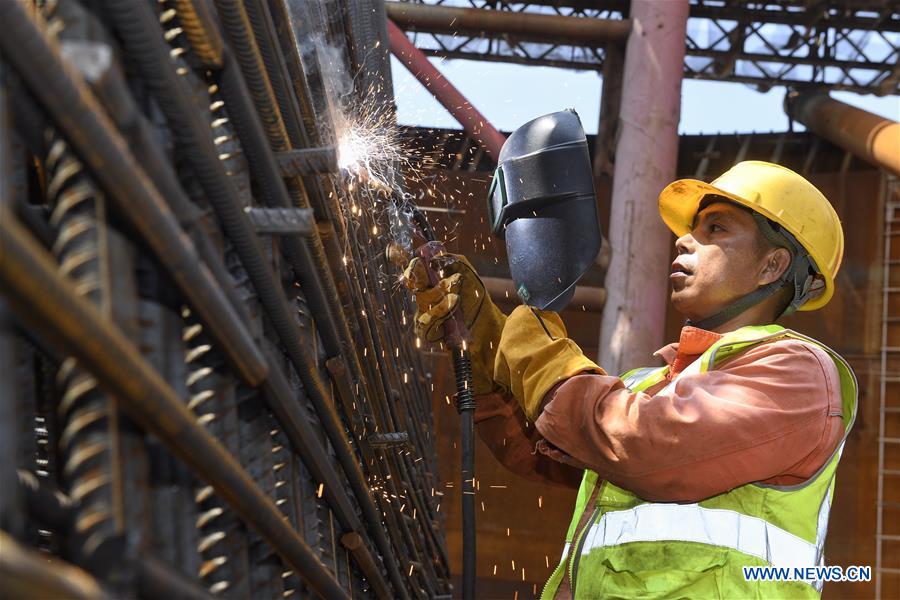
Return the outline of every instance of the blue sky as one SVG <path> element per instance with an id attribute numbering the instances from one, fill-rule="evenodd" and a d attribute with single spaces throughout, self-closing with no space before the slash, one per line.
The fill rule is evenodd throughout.
<path id="1" fill-rule="evenodd" d="M 498 129 L 509 131 L 537 116 L 565 108 L 574 108 L 579 112 L 587 133 L 596 133 L 599 115 L 599 101 L 602 84 L 598 74 L 563 69 L 461 60 L 430 60 Z M 788 120 L 782 108 L 784 88 L 774 88 L 764 95 L 748 85 L 696 80 L 684 80 L 682 89 L 681 133 L 733 133 L 783 131 L 788 128 Z M 431 95 L 393 56 L 392 69 L 395 95 L 398 108 L 398 121 L 402 124 L 452 128 L 459 128 L 458 124 Z M 900 120 L 900 96 L 880 97 L 833 91 L 833 97 L 883 116 Z"/>

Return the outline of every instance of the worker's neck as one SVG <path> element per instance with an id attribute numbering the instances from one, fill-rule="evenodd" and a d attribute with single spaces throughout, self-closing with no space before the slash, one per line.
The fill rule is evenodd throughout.
<path id="1" fill-rule="evenodd" d="M 756 306 L 752 307 L 712 330 L 717 333 L 727 333 L 748 326 L 770 325 L 776 321 L 775 313 L 767 301 Z"/>

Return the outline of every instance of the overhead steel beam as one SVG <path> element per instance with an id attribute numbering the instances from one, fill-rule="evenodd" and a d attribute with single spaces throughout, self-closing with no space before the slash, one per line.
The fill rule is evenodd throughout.
<path id="1" fill-rule="evenodd" d="M 820 136 L 842 147 L 865 160 L 900 176 L 900 122 L 882 117 L 831 98 L 826 93 L 803 93 L 787 97 L 784 108 L 790 117 L 800 122 Z"/>
<path id="2" fill-rule="evenodd" d="M 430 5 L 395 2 L 386 2 L 386 11 L 389 19 L 405 30 L 432 33 L 468 35 L 486 37 L 509 36 L 528 41 L 580 45 L 603 45 L 608 42 L 624 43 L 631 28 L 631 22 L 627 20 L 599 19 L 467 8 L 458 8 Z"/>
<path id="3" fill-rule="evenodd" d="M 777 10 L 769 6 L 760 10 L 744 3 L 713 7 L 702 0 L 690 0 L 690 22 L 710 34 L 702 39 L 688 36 L 684 77 L 746 83 L 765 89 L 778 85 L 835 89 L 882 95 L 896 93 L 898 77 L 895 64 L 899 53 L 895 32 L 900 30 L 900 19 L 896 13 L 876 2 L 819 2 L 813 9 L 802 3 L 778 3 Z M 495 28 L 492 24 L 495 20 L 531 17 L 568 19 L 572 21 L 623 21 L 630 11 L 627 0 L 538 0 L 525 2 L 472 0 L 473 9 L 485 15 L 463 28 L 456 20 L 451 24 L 428 18 L 429 26 L 412 24 L 406 29 L 424 34 L 416 43 L 426 54 L 443 57 L 600 71 L 605 61 L 604 43 L 596 41 L 574 41 L 569 37 L 552 36 L 545 30 L 537 37 L 513 29 Z M 434 5 L 442 0 L 427 0 L 427 4 L 416 2 L 402 3 L 413 11 L 447 8 Z M 869 34 L 877 42 L 871 51 L 859 38 Z M 551 9 L 557 12 L 567 12 L 566 16 L 547 14 Z M 790 45 L 778 41 L 783 35 Z M 807 10 L 789 10 L 793 6 Z"/>
<path id="4" fill-rule="evenodd" d="M 852 14 L 842 14 L 840 18 L 840 26 L 853 29 L 868 29 L 884 31 L 900 31 L 900 19 L 892 16 L 892 11 L 885 1 L 864 2 L 855 2 L 850 6 L 843 2 L 832 2 L 823 6 L 821 11 L 811 12 L 805 2 L 798 2 L 791 5 L 781 2 L 781 8 L 773 9 L 771 3 L 748 4 L 735 2 L 715 5 L 695 1 L 690 6 L 690 18 L 703 18 L 805 26 L 811 26 L 825 20 L 834 20 L 827 10 L 831 8 Z M 628 7 L 628 0 L 531 0 L 523 2 L 507 2 L 510 4 L 559 8 L 568 8 L 579 11 L 593 10 L 600 11 L 617 11 L 627 15 Z M 785 10 L 789 5 L 803 10 Z"/>

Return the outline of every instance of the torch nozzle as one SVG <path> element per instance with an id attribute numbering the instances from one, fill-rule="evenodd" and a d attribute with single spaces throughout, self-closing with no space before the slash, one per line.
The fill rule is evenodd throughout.
<path id="1" fill-rule="evenodd" d="M 385 255 L 388 261 L 399 268 L 405 268 L 412 256 L 400 245 L 394 242 L 390 242 L 385 249 Z"/>

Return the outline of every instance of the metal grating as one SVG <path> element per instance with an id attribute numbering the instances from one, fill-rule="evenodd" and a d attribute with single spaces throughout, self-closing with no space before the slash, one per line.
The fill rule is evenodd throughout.
<path id="1" fill-rule="evenodd" d="M 730 2 L 723 0 L 691 0 L 686 40 L 685 78 L 751 83 L 763 91 L 781 85 L 854 91 L 881 95 L 894 94 L 900 89 L 900 71 L 897 66 L 900 49 L 900 3 L 896 0 L 829 0 L 815 1 L 787 0 L 764 2 Z M 452 27 L 441 31 L 425 31 L 411 34 L 415 44 L 427 54 L 435 56 L 601 71 L 605 56 L 604 43 L 573 45 L 564 41 L 540 42 L 507 34 L 465 35 L 452 31 Z M 568 16 L 577 19 L 626 19 L 629 2 L 621 0 L 547 0 L 531 2 L 517 2 L 478 0 L 401 0 L 405 2 L 438 6 L 473 8 L 485 11 Z"/>

